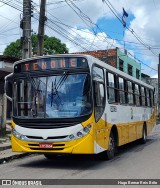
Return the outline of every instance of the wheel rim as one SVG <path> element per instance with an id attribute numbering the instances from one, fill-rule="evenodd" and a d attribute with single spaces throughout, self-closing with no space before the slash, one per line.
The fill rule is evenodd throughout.
<path id="1" fill-rule="evenodd" d="M 114 151 L 114 140 L 111 136 L 109 139 L 109 151 L 112 151 L 110 152 Z"/>
<path id="2" fill-rule="evenodd" d="M 143 135 L 143 139 L 146 140 L 146 132 L 144 128 Z"/>

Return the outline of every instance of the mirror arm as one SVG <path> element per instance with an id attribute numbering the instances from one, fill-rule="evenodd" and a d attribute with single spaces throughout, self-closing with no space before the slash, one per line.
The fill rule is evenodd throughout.
<path id="1" fill-rule="evenodd" d="M 12 98 L 6 95 L 6 93 L 4 93 L 4 95 L 8 100 L 12 102 Z"/>

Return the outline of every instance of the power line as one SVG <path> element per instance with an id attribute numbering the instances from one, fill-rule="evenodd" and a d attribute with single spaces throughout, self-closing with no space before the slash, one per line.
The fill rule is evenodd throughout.
<path id="1" fill-rule="evenodd" d="M 82 10 L 78 8 L 74 3 L 69 0 L 71 3 L 72 4 L 74 4 L 74 7 L 75 7 L 79 10 L 80 14 L 84 15 L 84 17 L 82 18 L 83 22 L 85 20 L 83 18 L 86 17 L 84 18 L 88 18 L 87 19 L 90 23 L 95 25 L 98 29 L 100 29 L 98 25 L 93 23 L 90 18 L 81 11 Z M 151 52 L 155 55 L 155 54 L 150 48 L 150 46 L 147 46 L 139 37 L 136 33 L 135 34 L 133 30 L 132 29 L 132 33 L 140 43 L 146 47 L 148 47 Z M 111 3 L 107 0 L 107 1 L 110 3 L 106 5 L 109 5 L 110 8 L 114 13 L 121 23 L 122 23 L 122 21 L 117 14 L 116 10 L 114 8 Z M 152 69 L 153 69 L 153 68 L 147 65 L 149 67 Z M 72 8 L 69 4 L 69 6 L 73 9 L 73 6 Z M 78 13 L 74 10 L 76 13 L 76 14 Z M 66 3 L 68 4 L 67 0 Z M 103 1 L 106 2 L 105 0 Z M 95 41 L 95 38 L 94 39 Z"/>
<path id="2" fill-rule="evenodd" d="M 5 2 L 4 0 L 0 0 L 0 2 L 1 2 L 19 11 L 23 12 L 22 7 L 21 7 L 18 5 L 12 2 L 13 3 L 9 3 L 12 1 Z"/>
<path id="3" fill-rule="evenodd" d="M 132 28 L 126 26 L 127 30 L 129 30 L 134 37 L 143 45 L 149 50 L 156 56 L 158 56 L 158 54 L 154 54 L 156 53 L 150 48 L 152 47 L 148 45 L 144 42 L 143 41 L 135 32 Z M 102 0 L 109 8 L 120 22 L 123 24 L 123 23 L 120 17 L 118 15 L 116 10 L 115 12 L 115 9 L 112 4 L 111 4 L 109 0 Z"/>
<path id="4" fill-rule="evenodd" d="M 94 42 L 96 38 L 97 37 L 102 40 L 102 36 L 96 36 L 99 29 L 102 32 L 98 25 L 92 22 L 92 20 L 77 7 L 74 3 L 70 1 L 70 7 L 72 4 L 72 9 L 84 22 L 93 32 L 93 33 L 95 36 L 90 44 L 88 44 L 89 48 L 90 49 Z M 88 49 L 86 47 L 82 46 L 82 41 L 78 42 L 78 41 L 73 40 L 73 36 L 72 35 L 69 37 L 70 36 L 65 34 L 66 30 L 68 35 L 69 34 L 68 31 L 63 28 L 59 25 L 59 24 L 72 28 L 70 27 L 72 26 L 67 26 L 69 25 L 63 23 L 60 21 L 61 20 L 57 21 L 57 24 L 55 29 L 52 25 L 54 24 L 55 26 L 55 19 L 53 23 L 53 21 L 49 19 L 49 23 L 46 24 L 47 27 L 56 32 L 73 43 L 80 47 L 84 50 L 88 51 Z M 9 3 L 12 1 L 3 1 L 1 0 L 0 2 L 2 2 L 7 5 L 11 6 L 11 7 L 16 9 L 22 12 L 21 6 L 19 6 L 23 4 L 20 1 L 16 0 L 17 3 Z M 117 14 L 116 9 L 114 9 L 114 8 L 111 3 L 109 4 L 115 14 Z M 119 39 L 114 39 L 111 37 L 107 37 L 108 38 L 113 40 L 120 41 Z M 79 12 L 78 14 L 77 10 L 76 12 L 74 8 L 78 8 Z M 91 27 L 96 26 L 97 30 L 96 30 Z M 124 41 L 126 42 L 135 44 L 134 43 L 134 42 Z M 104 37 L 107 42 L 107 43 L 110 41 L 106 40 L 106 37 L 106 36 L 104 36 Z M 136 35 L 134 31 L 132 29 L 132 34 L 134 33 Z M 145 45 L 143 43 L 139 41 L 143 46 Z M 148 45 L 147 46 L 149 48 L 153 48 Z M 152 69 L 153 68 L 147 65 L 149 67 Z M 121 20 L 120 17 L 119 18 L 118 16 L 119 20 Z M 142 64 L 144 64 L 143 61 Z M 82 31 L 85 32 L 87 31 Z M 75 29 L 74 27 L 73 29 Z M 62 32 L 63 30 L 64 32 Z M 138 42 L 137 44 L 139 44 Z M 140 61 L 139 59 L 138 61 Z M 18 3 L 20 4 L 17 4 Z"/>

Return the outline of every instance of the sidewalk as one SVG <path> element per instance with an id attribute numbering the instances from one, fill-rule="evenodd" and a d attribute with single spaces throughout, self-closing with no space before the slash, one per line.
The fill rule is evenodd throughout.
<path id="1" fill-rule="evenodd" d="M 6 125 L 6 133 L 7 133 L 5 137 L 1 138 L 0 139 L 0 164 L 5 163 L 13 159 L 15 159 L 28 155 L 27 153 L 22 153 L 12 152 L 10 139 L 11 129 L 10 125 Z"/>

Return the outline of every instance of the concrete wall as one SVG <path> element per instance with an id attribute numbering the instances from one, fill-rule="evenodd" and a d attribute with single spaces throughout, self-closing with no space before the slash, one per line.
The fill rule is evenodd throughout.
<path id="1" fill-rule="evenodd" d="M 136 69 L 140 70 L 139 71 L 139 78 L 141 81 L 141 64 L 135 61 L 133 58 L 129 57 L 129 56 L 118 49 L 117 50 L 117 67 L 119 70 L 119 61 L 120 59 L 123 60 L 124 64 L 124 72 L 128 74 L 128 65 L 129 63 L 132 67 L 132 76 L 135 77 L 136 77 Z"/>
<path id="2" fill-rule="evenodd" d="M 75 54 L 85 54 L 90 55 L 104 62 L 105 62 L 110 65 L 116 68 L 117 68 L 117 50 L 115 49 L 109 49 L 107 50 L 102 50 L 92 51 L 82 52 L 72 53 Z"/>

